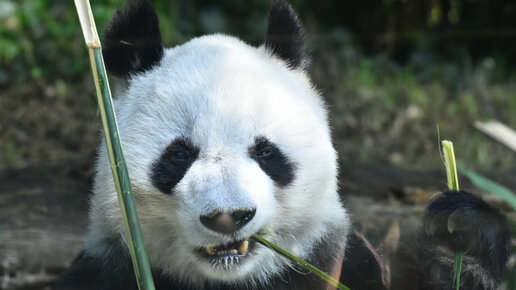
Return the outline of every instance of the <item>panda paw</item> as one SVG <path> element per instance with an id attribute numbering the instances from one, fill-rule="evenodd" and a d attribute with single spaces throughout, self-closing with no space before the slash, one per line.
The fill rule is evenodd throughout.
<path id="1" fill-rule="evenodd" d="M 424 219 L 423 237 L 428 248 L 443 248 L 455 253 L 459 252 L 464 253 L 464 262 L 474 264 L 478 267 L 487 271 L 494 280 L 501 279 L 510 251 L 511 242 L 509 229 L 504 216 L 497 210 L 489 205 L 481 199 L 464 191 L 445 191 L 438 196 L 428 205 Z"/>

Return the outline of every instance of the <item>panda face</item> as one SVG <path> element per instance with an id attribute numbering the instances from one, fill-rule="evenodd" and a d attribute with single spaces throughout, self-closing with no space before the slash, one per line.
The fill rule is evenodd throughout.
<path id="1" fill-rule="evenodd" d="M 314 246 L 334 227 L 348 228 L 348 218 L 336 194 L 336 154 L 332 146 L 325 109 L 320 98 L 303 70 L 278 56 L 268 46 L 252 47 L 235 38 L 222 35 L 212 35 L 194 39 L 180 46 L 164 50 L 159 62 L 142 72 L 130 76 L 127 87 L 120 90 L 115 104 L 122 143 L 134 193 L 141 225 L 151 265 L 169 275 L 197 283 L 223 281 L 238 284 L 262 283 L 285 267 L 285 262 L 270 250 L 253 242 L 251 235 L 261 235 L 303 258 L 309 257 Z M 102 256 L 102 241 L 121 235 L 123 224 L 111 175 L 105 146 L 100 147 L 90 218 L 89 251 Z"/>

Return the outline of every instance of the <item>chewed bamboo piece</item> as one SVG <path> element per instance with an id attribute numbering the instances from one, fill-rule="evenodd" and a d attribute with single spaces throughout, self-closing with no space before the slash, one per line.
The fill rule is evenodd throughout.
<path id="1" fill-rule="evenodd" d="M 489 120 L 491 121 L 484 122 L 476 121 L 474 125 L 477 129 L 516 152 L 516 131 L 507 126 L 506 125 L 495 120 Z"/>
<path id="2" fill-rule="evenodd" d="M 443 149 L 444 161 L 446 169 L 447 176 L 448 186 L 450 190 L 459 191 L 459 187 L 457 170 L 457 166 L 455 157 L 453 143 L 447 140 L 443 140 L 442 143 Z M 463 253 L 457 252 L 454 259 L 454 280 L 453 280 L 456 284 L 456 290 L 459 290 L 460 286 L 460 276 L 462 267 L 462 263 Z"/>
<path id="3" fill-rule="evenodd" d="M 125 237 L 128 243 L 138 287 L 143 290 L 154 290 L 155 288 L 143 239 L 136 209 L 129 177 L 123 154 L 108 80 L 104 64 L 100 42 L 96 28 L 90 5 L 89 0 L 75 0 L 75 3 L 89 55 L 96 91 L 97 99 L 106 143 L 116 190 L 117 192 L 126 232 Z"/>
<path id="4" fill-rule="evenodd" d="M 444 159 L 446 170 L 447 176 L 448 186 L 450 190 L 459 191 L 459 185 L 458 181 L 457 166 L 454 151 L 453 142 L 446 140 L 442 141 Z"/>

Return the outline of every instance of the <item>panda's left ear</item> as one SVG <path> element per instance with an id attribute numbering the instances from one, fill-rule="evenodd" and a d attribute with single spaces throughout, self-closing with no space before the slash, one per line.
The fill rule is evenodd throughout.
<path id="1" fill-rule="evenodd" d="M 309 66 L 310 60 L 306 51 L 306 40 L 305 31 L 297 14 L 289 4 L 282 0 L 273 0 L 272 3 L 269 14 L 268 28 L 265 43 L 265 47 L 276 56 L 285 61 L 288 67 L 292 69 L 305 69 Z"/>
<path id="2" fill-rule="evenodd" d="M 122 8 L 117 10 L 104 35 L 103 53 L 107 69 L 113 74 L 120 77 L 127 78 L 134 74 L 145 72 L 160 62 L 163 57 L 164 49 L 161 36 L 157 14 L 151 4 L 146 0 L 132 0 Z"/>

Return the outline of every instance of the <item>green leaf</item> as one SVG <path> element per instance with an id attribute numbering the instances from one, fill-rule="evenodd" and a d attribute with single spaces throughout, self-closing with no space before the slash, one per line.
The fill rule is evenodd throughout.
<path id="1" fill-rule="evenodd" d="M 514 193 L 510 189 L 491 180 L 473 171 L 469 170 L 458 164 L 462 174 L 469 178 L 476 186 L 501 198 L 509 204 L 516 210 L 516 197 Z"/>
<path id="2" fill-rule="evenodd" d="M 459 290 L 460 288 L 460 279 L 462 267 L 463 253 L 459 252 L 457 252 L 456 254 L 455 252 L 454 267 L 454 278 L 453 280 L 455 284 L 456 282 L 456 290 Z"/>

